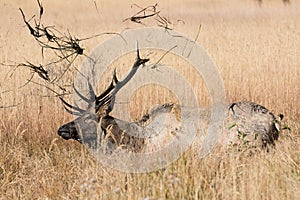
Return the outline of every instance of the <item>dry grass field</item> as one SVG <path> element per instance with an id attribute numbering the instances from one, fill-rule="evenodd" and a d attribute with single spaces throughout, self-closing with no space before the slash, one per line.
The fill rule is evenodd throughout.
<path id="1" fill-rule="evenodd" d="M 207 51 L 218 67 L 224 82 L 228 102 L 247 100 L 255 101 L 265 106 L 275 114 L 283 113 L 285 117 L 284 121 L 292 130 L 282 132 L 275 148 L 268 152 L 258 151 L 250 157 L 248 150 L 238 151 L 232 149 L 220 151 L 216 149 L 209 156 L 200 159 L 197 155 L 197 149 L 190 149 L 178 160 L 164 169 L 154 172 L 142 174 L 127 174 L 103 166 L 91 156 L 84 146 L 74 141 L 65 141 L 57 135 L 57 128 L 73 118 L 64 110 L 60 100 L 45 88 L 32 83 L 20 88 L 30 75 L 27 69 L 20 68 L 12 76 L 8 76 L 11 69 L 7 64 L 19 63 L 28 60 L 35 63 L 43 62 L 40 49 L 24 25 L 18 7 L 22 8 L 28 18 L 38 13 L 37 3 L 33 0 L 0 0 L 0 107 L 0 141 L 0 199 L 281 199 L 300 199 L 300 50 L 300 1 L 292 0 L 289 6 L 278 0 L 265 0 L 260 7 L 255 1 L 224 0 L 208 1 L 203 0 L 173 1 L 158 2 L 161 14 L 168 17 L 175 22 L 182 19 L 185 23 L 175 23 L 175 30 L 190 38 L 195 38 L 200 24 L 201 30 L 197 42 Z M 129 7 L 134 3 L 145 6 L 157 3 L 148 1 L 90 1 L 69 0 L 63 1 L 42 1 L 45 9 L 44 20 L 46 24 L 53 24 L 62 31 L 67 31 L 81 38 L 107 31 L 120 32 L 127 28 L 143 27 L 144 26 L 121 21 L 133 14 L 137 9 Z M 165 98 L 159 99 L 162 95 L 158 91 L 156 95 L 136 94 L 131 104 L 140 106 L 140 111 L 132 111 L 136 117 L 145 110 L 144 99 L 151 99 L 148 104 L 166 101 L 169 92 L 163 92 Z M 209 97 L 203 83 L 192 76 L 192 72 L 187 68 L 181 68 L 183 74 L 189 78 L 198 90 L 199 99 L 203 105 L 209 104 Z M 94 49 L 99 43 L 111 36 L 103 36 L 82 43 L 87 53 Z M 127 59 L 126 66 L 130 67 L 133 63 Z M 80 59 L 74 65 L 80 67 Z M 149 26 L 155 26 L 154 22 L 149 22 Z M 157 92 L 153 88 L 146 91 Z M 94 2 L 98 5 L 98 13 Z"/>

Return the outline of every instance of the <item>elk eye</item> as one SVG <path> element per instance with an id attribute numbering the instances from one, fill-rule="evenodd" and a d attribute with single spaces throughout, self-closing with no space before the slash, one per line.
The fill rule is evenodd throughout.
<path id="1" fill-rule="evenodd" d="M 91 119 L 90 118 L 86 118 L 85 120 L 84 118 L 84 123 L 89 123 Z"/>

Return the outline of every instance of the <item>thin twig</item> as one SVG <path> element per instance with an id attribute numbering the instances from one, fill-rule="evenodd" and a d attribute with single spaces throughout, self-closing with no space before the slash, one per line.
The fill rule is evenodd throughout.
<path id="1" fill-rule="evenodd" d="M 161 56 L 155 64 L 153 64 L 152 68 L 151 66 L 152 69 L 157 68 L 157 66 L 162 59 L 170 52 L 178 46 L 176 45 L 171 48 Z"/>
<path id="2" fill-rule="evenodd" d="M 193 46 L 191 48 L 189 54 L 188 52 L 188 57 L 189 57 L 195 45 L 197 40 L 198 40 L 200 34 L 201 28 L 201 23 L 198 28 L 198 31 L 196 36 L 193 42 Z"/>

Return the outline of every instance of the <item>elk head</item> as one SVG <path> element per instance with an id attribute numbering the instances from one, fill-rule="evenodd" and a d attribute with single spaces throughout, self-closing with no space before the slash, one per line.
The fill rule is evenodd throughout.
<path id="1" fill-rule="evenodd" d="M 84 101 L 89 104 L 88 105 L 87 109 L 82 109 L 77 106 L 69 105 L 64 99 L 60 97 L 61 100 L 67 112 L 74 115 L 78 116 L 76 119 L 62 126 L 58 129 L 58 133 L 64 140 L 73 139 L 81 143 L 89 144 L 92 142 L 98 141 L 99 137 L 98 132 L 101 131 L 104 135 L 104 136 L 108 134 L 108 130 L 115 133 L 119 132 L 114 140 L 121 141 L 122 134 L 122 130 L 118 128 L 117 124 L 115 120 L 112 116 L 109 116 L 109 114 L 113 109 L 115 101 L 115 97 L 117 93 L 122 87 L 126 85 L 135 74 L 140 66 L 145 64 L 150 59 L 141 59 L 139 55 L 139 50 L 137 50 L 137 58 L 132 68 L 126 77 L 121 81 L 119 81 L 116 75 L 116 71 L 114 71 L 113 78 L 108 88 L 102 93 L 98 96 L 96 95 L 90 82 L 88 82 L 89 94 L 88 98 L 83 95 L 74 87 L 75 93 Z M 116 143 L 118 142 L 112 141 L 110 143 Z"/>

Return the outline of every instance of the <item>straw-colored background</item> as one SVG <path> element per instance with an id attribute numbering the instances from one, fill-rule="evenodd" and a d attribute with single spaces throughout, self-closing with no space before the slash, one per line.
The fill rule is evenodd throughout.
<path id="1" fill-rule="evenodd" d="M 0 109 L 0 199 L 31 199 L 35 198 L 66 199 L 186 199 L 190 198 L 205 199 L 299 199 L 300 181 L 300 153 L 299 146 L 300 116 L 299 94 L 300 82 L 300 2 L 291 0 L 291 5 L 285 5 L 279 0 L 264 1 L 260 7 L 256 1 L 222 1 L 175 1 L 158 2 L 161 14 L 173 20 L 175 29 L 190 38 L 195 38 L 200 24 L 201 31 L 197 42 L 207 50 L 219 69 L 224 82 L 228 102 L 246 100 L 254 101 L 265 106 L 275 114 L 282 113 L 286 116 L 285 123 L 292 129 L 281 134 L 275 150 L 268 153 L 260 152 L 251 156 L 243 152 L 216 152 L 212 155 L 203 159 L 195 157 L 195 149 L 190 150 L 181 158 L 166 169 L 146 174 L 127 174 L 115 171 L 105 167 L 95 160 L 83 146 L 73 141 L 63 141 L 57 134 L 57 128 L 73 118 L 65 112 L 58 98 L 42 97 L 51 93 L 47 89 L 31 84 L 19 89 L 29 76 L 27 69 L 20 69 L 11 77 L 7 77 L 10 67 L 1 64 L 0 83 L 0 106 L 19 105 L 15 107 Z M 67 31 L 81 38 L 103 32 L 120 32 L 127 28 L 135 28 L 144 26 L 122 21 L 136 12 L 137 8 L 130 8 L 133 3 L 143 6 L 154 4 L 157 2 L 130 1 L 68 1 L 43 1 L 45 10 L 44 19 L 45 24 L 54 25 L 61 31 Z M 0 0 L 0 63 L 4 64 L 19 63 L 28 60 L 35 63 L 41 62 L 40 50 L 24 25 L 18 7 L 22 8 L 28 18 L 39 11 L 35 1 L 6 1 Z M 173 100 L 169 91 L 153 87 L 136 94 L 130 102 L 133 118 L 137 118 L 153 104 Z M 177 66 L 179 71 L 191 80 L 203 105 L 209 104 L 209 97 L 204 85 L 185 64 L 178 59 Z M 98 44 L 110 36 L 105 36 L 82 43 L 87 53 L 94 49 Z M 131 66 L 134 55 L 129 59 L 125 58 L 120 62 L 129 67 L 117 73 L 123 74 Z M 105 77 L 103 85 L 108 84 L 109 77 Z M 156 26 L 153 21 L 146 21 L 151 26 Z M 96 2 L 99 13 L 95 9 Z M 185 23 L 176 21 L 182 19 Z"/>

